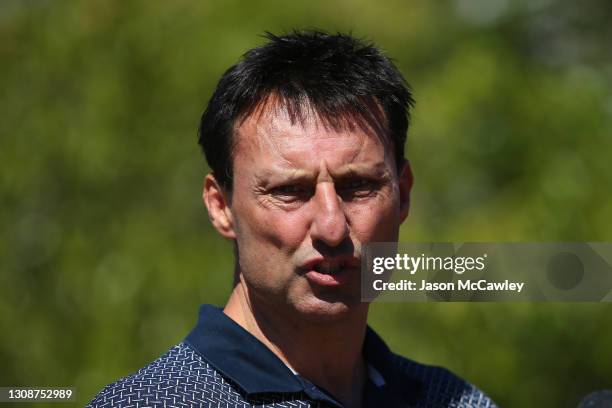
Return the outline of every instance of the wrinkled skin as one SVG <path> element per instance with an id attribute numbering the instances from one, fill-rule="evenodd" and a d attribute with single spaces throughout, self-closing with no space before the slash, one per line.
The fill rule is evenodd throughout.
<path id="1" fill-rule="evenodd" d="M 243 285 L 250 303 L 260 308 L 293 315 L 314 322 L 332 322 L 352 314 L 367 315 L 367 304 L 360 302 L 359 266 L 351 270 L 349 278 L 340 284 L 324 285 L 307 277 L 305 264 L 312 259 L 332 259 L 339 256 L 349 256 L 358 261 L 363 245 L 370 242 L 397 241 L 399 227 L 407 215 L 412 176 L 407 162 L 398 173 L 391 143 L 385 138 L 355 126 L 352 130 L 335 130 L 328 128 L 312 116 L 303 123 L 292 123 L 283 109 L 265 108 L 261 114 L 248 116 L 236 129 L 237 141 L 234 152 L 233 170 L 234 180 L 231 195 L 220 188 L 212 175 L 208 176 L 205 187 L 205 200 L 214 225 L 222 235 L 237 242 L 239 285 Z"/>

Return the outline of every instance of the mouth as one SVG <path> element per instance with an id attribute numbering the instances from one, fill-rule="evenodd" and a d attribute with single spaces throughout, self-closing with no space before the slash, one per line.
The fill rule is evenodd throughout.
<path id="1" fill-rule="evenodd" d="M 340 258 L 322 259 L 320 258 L 307 263 L 305 266 L 306 276 L 310 281 L 316 284 L 324 286 L 334 286 L 343 284 L 354 278 L 354 276 L 359 274 L 359 261 L 353 257 L 349 258 Z"/>
<path id="2" fill-rule="evenodd" d="M 348 262 L 342 261 L 336 261 L 324 260 L 320 262 L 313 265 L 313 270 L 319 273 L 327 275 L 332 275 L 336 274 L 348 266 Z"/>

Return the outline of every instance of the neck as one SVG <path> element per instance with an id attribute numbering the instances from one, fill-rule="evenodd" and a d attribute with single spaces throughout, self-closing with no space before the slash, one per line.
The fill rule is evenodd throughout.
<path id="1" fill-rule="evenodd" d="M 361 304 L 354 311 L 333 322 L 312 322 L 276 306 L 264 304 L 256 301 L 251 297 L 244 281 L 240 280 L 235 287 L 223 312 L 262 342 L 288 366 L 305 378 L 328 391 L 346 407 L 361 407 L 363 385 L 366 377 L 365 363 L 362 356 L 362 350 L 367 318 L 367 304 Z"/>

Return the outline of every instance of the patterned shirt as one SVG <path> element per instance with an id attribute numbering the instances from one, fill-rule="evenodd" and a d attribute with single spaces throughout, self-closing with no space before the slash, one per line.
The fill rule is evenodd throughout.
<path id="1" fill-rule="evenodd" d="M 88 408 L 202 407 L 211 408 L 248 408 L 252 407 L 297 408 L 342 408 L 342 404 L 329 393 L 295 373 L 261 342 L 213 305 L 202 305 L 198 323 L 186 339 L 150 364 L 131 375 L 106 386 L 89 404 Z M 420 364 L 392 353 L 376 333 L 368 327 L 363 348 L 363 354 L 368 367 L 368 379 L 364 388 L 363 407 L 405 408 L 411 407 L 495 408 L 495 404 L 478 389 L 443 368 Z"/>

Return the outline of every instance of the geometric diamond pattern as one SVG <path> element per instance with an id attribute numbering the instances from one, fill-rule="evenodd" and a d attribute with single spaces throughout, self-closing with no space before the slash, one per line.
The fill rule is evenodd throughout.
<path id="1" fill-rule="evenodd" d="M 132 375 L 119 380 L 105 387 L 89 404 L 86 408 L 138 408 L 153 407 L 176 408 L 196 407 L 215 408 L 247 408 L 258 407 L 281 408 L 325 408 L 331 406 L 324 402 L 311 400 L 305 393 L 287 394 L 268 394 L 251 398 L 241 392 L 239 387 L 223 376 L 211 366 L 186 343 L 180 343 L 172 348 L 164 355 Z M 470 408 L 495 408 L 494 404 L 479 390 L 442 368 L 422 365 L 395 355 L 398 371 L 412 378 L 417 378 L 425 384 L 425 391 L 422 399 L 406 406 L 417 408 L 433 407 Z"/>

